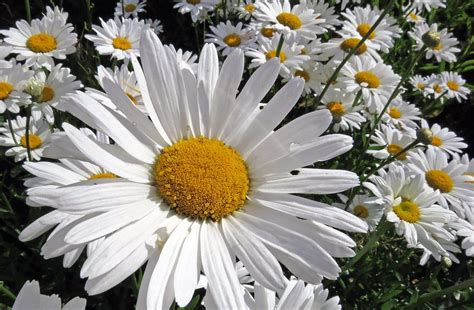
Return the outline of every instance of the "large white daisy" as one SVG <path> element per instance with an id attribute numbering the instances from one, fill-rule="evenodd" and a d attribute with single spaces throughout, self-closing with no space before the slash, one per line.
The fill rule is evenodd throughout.
<path id="1" fill-rule="evenodd" d="M 257 69 L 239 93 L 238 89 L 244 69 L 244 54 L 237 49 L 220 66 L 214 45 L 205 45 L 201 53 L 197 76 L 180 68 L 175 56 L 149 29 L 143 35 L 140 46 L 143 67 L 133 58 L 134 68 L 149 118 L 133 109 L 129 99 L 114 82 L 108 83 L 107 92 L 125 118 L 109 110 L 87 95 L 79 94 L 64 105 L 70 112 L 114 140 L 115 144 L 106 146 L 94 141 L 70 124 L 62 125 L 67 135 L 81 156 L 120 178 L 85 181 L 44 192 L 30 198 L 37 199 L 49 194 L 49 205 L 61 211 L 87 214 L 90 218 L 66 233 L 64 241 L 70 244 L 83 244 L 102 237 L 106 238 L 88 257 L 81 269 L 81 277 L 87 277 L 86 290 L 92 295 L 106 290 L 126 278 L 148 260 L 138 299 L 137 309 L 167 309 L 175 299 L 182 307 L 190 301 L 197 286 L 200 270 L 206 275 L 217 306 L 224 309 L 246 307 L 234 267 L 235 256 L 246 266 L 253 278 L 269 289 L 282 290 L 285 282 L 280 262 L 301 279 L 314 284 L 324 278 L 336 279 L 340 270 L 333 257 L 353 256 L 353 240 L 333 227 L 351 231 L 366 231 L 367 225 L 356 217 L 337 208 L 291 194 L 300 193 L 325 194 L 340 192 L 360 184 L 357 175 L 348 171 L 302 168 L 314 162 L 325 161 L 349 150 L 352 146 L 352 138 L 341 135 L 320 136 L 331 123 L 330 112 L 316 111 L 298 118 L 275 131 L 276 127 L 299 99 L 305 83 L 298 77 L 286 84 L 261 111 L 257 108 L 274 83 L 280 71 L 279 61 L 275 59 Z M 118 215 L 118 207 L 131 216 Z"/>

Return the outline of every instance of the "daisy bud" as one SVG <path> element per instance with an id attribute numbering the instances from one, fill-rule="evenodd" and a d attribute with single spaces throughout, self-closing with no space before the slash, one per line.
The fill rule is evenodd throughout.
<path id="1" fill-rule="evenodd" d="M 33 97 L 36 97 L 41 96 L 45 84 L 39 81 L 35 78 L 30 78 L 26 83 L 24 89 L 25 92 L 29 94 Z"/>
<path id="2" fill-rule="evenodd" d="M 429 30 L 431 31 L 429 31 L 422 35 L 422 40 L 425 45 L 430 48 L 434 48 L 440 44 L 440 36 L 439 32 Z"/>
<path id="3" fill-rule="evenodd" d="M 428 128 L 421 128 L 417 131 L 416 135 L 418 140 L 422 143 L 426 145 L 430 145 L 431 144 L 433 139 L 433 135 L 432 131 Z"/>
<path id="4" fill-rule="evenodd" d="M 449 269 L 452 265 L 452 260 L 448 257 L 443 257 L 441 261 L 443 266 L 445 269 Z"/>

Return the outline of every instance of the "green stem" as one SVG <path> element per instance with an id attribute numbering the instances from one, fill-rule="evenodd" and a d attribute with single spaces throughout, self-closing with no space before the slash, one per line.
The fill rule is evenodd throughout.
<path id="1" fill-rule="evenodd" d="M 14 300 L 16 299 L 16 296 L 7 288 L 3 286 L 3 283 L 0 283 L 0 293 L 1 293 L 11 299 Z"/>
<path id="2" fill-rule="evenodd" d="M 30 24 L 31 20 L 31 11 L 30 2 L 29 0 L 25 0 L 24 3 L 25 3 L 26 17 L 27 20 Z"/>
<path id="3" fill-rule="evenodd" d="M 84 0 L 85 2 L 86 9 L 87 23 L 87 30 L 90 31 L 92 30 L 92 23 L 91 6 L 91 0 Z"/>
<path id="4" fill-rule="evenodd" d="M 277 49 L 275 53 L 275 57 L 279 57 L 281 52 L 282 47 L 284 42 L 284 37 L 282 33 L 280 36 L 280 39 L 278 43 Z"/>
<path id="5" fill-rule="evenodd" d="M 9 128 L 12 138 L 16 146 L 17 144 L 18 146 L 18 141 L 16 139 L 13 128 L 12 123 L 10 112 L 7 109 L 6 111 L 6 115 Z"/>
<path id="6" fill-rule="evenodd" d="M 124 4 L 124 0 L 121 0 L 122 8 L 122 15 L 124 19 L 125 17 L 125 11 Z"/>
<path id="7" fill-rule="evenodd" d="M 458 291 L 474 287 L 474 278 L 471 278 L 460 283 L 449 287 L 442 290 L 440 290 L 422 295 L 417 301 L 413 303 L 408 305 L 405 309 L 413 309 L 420 305 L 424 304 L 430 301 L 444 296 L 452 293 Z"/>
<path id="8" fill-rule="evenodd" d="M 371 35 L 379 24 L 382 22 L 383 18 L 387 15 L 389 10 L 391 10 L 396 0 L 391 0 L 382 13 L 366 34 L 362 38 L 355 47 L 351 49 L 347 55 L 338 66 L 329 79 L 326 83 L 324 88 L 320 95 L 316 99 L 316 106 L 319 104 L 324 95 L 332 84 L 336 79 L 340 71 L 348 60 L 349 60 Z"/>
<path id="9" fill-rule="evenodd" d="M 1 192 L 2 199 L 4 200 L 6 206 L 11 213 L 14 213 L 12 206 L 8 199 L 4 193 L 5 192 Z"/>
<path id="10" fill-rule="evenodd" d="M 432 108 L 436 105 L 437 102 L 447 94 L 448 90 L 445 90 L 442 94 L 435 98 L 434 99 L 426 108 L 422 108 L 422 110 L 423 114 L 427 114 L 430 110 Z"/>
<path id="11" fill-rule="evenodd" d="M 30 133 L 30 128 L 31 110 L 31 105 L 27 107 L 26 112 L 26 119 L 25 136 L 28 160 L 28 161 L 32 161 L 30 145 L 30 141 L 29 137 Z"/>
<path id="12" fill-rule="evenodd" d="M 224 21 L 227 21 L 227 2 L 228 1 L 224 0 L 222 2 L 223 9 L 223 13 Z"/>

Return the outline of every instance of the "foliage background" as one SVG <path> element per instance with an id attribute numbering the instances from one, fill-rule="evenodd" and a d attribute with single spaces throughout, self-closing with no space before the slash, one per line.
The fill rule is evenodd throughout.
<path id="1" fill-rule="evenodd" d="M 62 258 L 44 260 L 40 254 L 40 249 L 47 234 L 31 242 L 23 243 L 18 240 L 18 234 L 27 225 L 47 211 L 26 206 L 23 182 L 27 175 L 20 165 L 3 155 L 5 150 L 0 148 L 0 309 L 8 309 L 13 303 L 13 298 L 27 280 L 35 279 L 40 282 L 42 294 L 59 294 L 64 302 L 76 296 L 88 297 L 88 309 L 134 309 L 139 286 L 140 272 L 107 292 L 96 296 L 87 296 L 83 288 L 86 281 L 78 277 L 82 259 L 70 269 L 62 268 Z M 460 255 L 461 263 L 448 267 L 432 260 L 424 267 L 417 265 L 421 252 L 407 249 L 403 238 L 395 235 L 390 229 L 377 243 L 373 250 L 353 267 L 345 270 L 338 281 L 325 281 L 331 295 L 339 294 L 344 309 L 399 309 L 411 302 L 415 303 L 420 295 L 447 287 L 474 276 L 473 259 Z M 99 17 L 105 19 L 112 18 L 116 1 L 104 0 L 69 0 L 61 1 L 31 0 L 32 19 L 40 16 L 46 5 L 59 5 L 69 12 L 69 21 L 74 25 L 79 36 L 78 52 L 69 57 L 65 64 L 86 86 L 97 87 L 94 77 L 96 65 L 110 66 L 111 62 L 105 57 L 99 58 L 94 52 L 92 44 L 83 38 L 84 34 L 90 32 L 90 24 L 99 24 Z M 432 12 L 429 19 L 447 26 L 459 40 L 462 48 L 468 51 L 461 63 L 454 64 L 473 89 L 474 58 L 472 57 L 474 0 L 447 0 L 447 8 Z M 160 38 L 166 43 L 173 43 L 176 47 L 196 52 L 199 48 L 196 38 L 202 45 L 203 29 L 194 29 L 189 16 L 180 15 L 173 7 L 172 0 L 148 0 L 146 17 L 159 18 L 165 30 Z M 474 113 L 474 100 L 471 96 L 470 101 L 462 104 L 453 102 L 438 115 L 432 115 L 431 122 L 437 122 L 461 135 L 470 146 L 467 152 L 472 159 L 474 155 L 474 128 L 472 124 Z M 474 294 L 472 288 L 461 292 L 456 292 L 415 307 L 419 309 L 451 308 L 456 309 L 474 309 Z M 0 29 L 12 27 L 16 21 L 25 17 L 25 6 L 22 0 L 0 0 Z M 438 65 L 424 61 L 416 68 L 417 73 L 424 75 L 449 70 L 444 64 Z M 399 46 L 389 56 L 388 63 L 393 65 L 396 73 L 403 65 L 403 47 Z M 360 235 L 355 238 L 361 248 L 366 243 L 368 236 Z M 385 1 L 363 1 L 383 8 Z M 399 3 L 391 15 L 400 16 L 401 12 Z M 306 111 L 297 110 L 292 112 L 293 117 Z"/>

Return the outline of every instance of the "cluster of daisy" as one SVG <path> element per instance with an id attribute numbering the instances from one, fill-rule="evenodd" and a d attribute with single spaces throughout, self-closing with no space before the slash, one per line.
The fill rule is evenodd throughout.
<path id="1" fill-rule="evenodd" d="M 51 231 L 40 252 L 45 259 L 63 257 L 63 266 L 68 269 L 84 256 L 80 276 L 87 279 L 84 289 L 92 296 L 115 287 L 146 264 L 138 296 L 136 309 L 168 309 L 174 301 L 182 308 L 191 301 L 196 289 L 207 289 L 202 304 L 210 309 L 340 309 L 338 297 L 328 298 L 330 292 L 321 285 L 323 279 L 336 280 L 342 271 L 336 259 L 352 257 L 356 243 L 348 233 L 365 233 L 392 222 L 397 233 L 404 236 L 410 248 L 423 250 L 421 265 L 432 256 L 439 261 L 443 256 L 457 262 L 456 252 L 474 256 L 474 161 L 461 151 L 468 146 L 453 132 L 437 124 L 429 125 L 422 113 L 454 99 L 461 102 L 470 92 L 458 72 L 445 72 L 427 77 L 411 74 L 420 57 L 411 57 L 402 76 L 386 60 L 401 40 L 412 38 L 412 54 L 447 62 L 456 61 L 458 41 L 447 30 L 427 25 L 423 16 L 429 10 L 445 7 L 444 1 L 415 0 L 404 8 L 404 25 L 387 11 L 355 1 L 338 1 L 334 7 L 322 0 L 303 0 L 296 4 L 287 0 L 178 0 L 173 6 L 182 13 L 190 13 L 194 27 L 209 26 L 199 55 L 163 44 L 158 35 L 164 31 L 158 20 L 138 18 L 146 12 L 145 0 L 125 0 L 117 2 L 114 17 L 91 26 L 95 34 L 85 34 L 98 54 L 113 58 L 112 66 L 95 67 L 98 88 L 84 87 L 61 61 L 74 52 L 77 37 L 65 11 L 50 7 L 41 19 L 17 22 L 16 28 L 0 31 L 5 40 L 0 47 L 0 111 L 8 119 L 0 130 L 0 143 L 33 177 L 25 181 L 28 206 L 53 208 L 21 231 L 20 240 L 27 242 Z M 325 163 L 352 154 L 354 144 L 369 167 L 356 173 Z M 24 284 L 34 298 L 40 298 L 37 282 Z M 429 98 L 430 106 L 409 102 L 412 97 Z M 56 115 L 71 115 L 82 122 L 66 122 Z M 291 110 L 311 111 L 290 120 Z M 79 310 L 85 306 L 82 300 L 73 300 Z M 322 195 L 335 201 L 331 204 L 321 202 Z"/>

